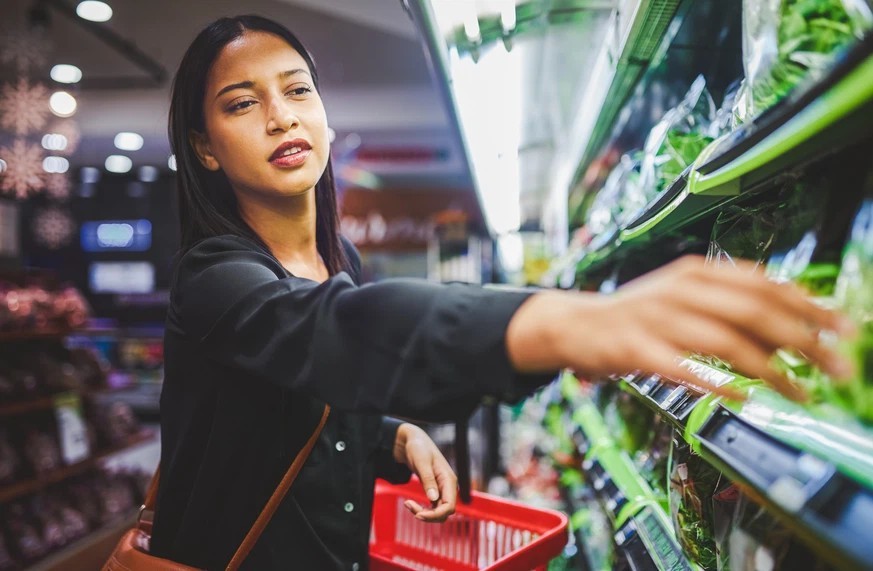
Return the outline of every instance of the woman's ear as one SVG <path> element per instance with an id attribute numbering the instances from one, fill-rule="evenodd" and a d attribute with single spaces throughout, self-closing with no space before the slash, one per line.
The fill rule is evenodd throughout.
<path id="1" fill-rule="evenodd" d="M 203 133 L 192 130 L 189 133 L 189 141 L 202 165 L 207 169 L 211 171 L 216 171 L 220 170 L 220 166 L 217 160 L 211 151 L 207 136 Z"/>

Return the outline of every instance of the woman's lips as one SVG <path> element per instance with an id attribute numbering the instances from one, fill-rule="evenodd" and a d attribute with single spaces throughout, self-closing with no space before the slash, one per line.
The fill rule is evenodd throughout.
<path id="1" fill-rule="evenodd" d="M 270 160 L 270 163 L 281 168 L 293 168 L 302 165 L 311 153 L 311 149 L 305 149 L 296 153 L 288 155 L 281 156 Z"/>

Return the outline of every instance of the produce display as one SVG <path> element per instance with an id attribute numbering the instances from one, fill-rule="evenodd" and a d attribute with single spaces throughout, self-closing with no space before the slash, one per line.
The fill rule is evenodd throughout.
<path id="1" fill-rule="evenodd" d="M 865 0 L 744 0 L 743 13 L 745 86 L 737 102 L 735 117 L 741 123 L 754 117 L 776 104 L 803 81 L 819 79 L 829 68 L 840 50 L 862 37 L 865 31 L 873 28 L 873 17 Z"/>
<path id="2" fill-rule="evenodd" d="M 835 296 L 836 304 L 854 321 L 858 331 L 856 338 L 845 343 L 844 349 L 855 364 L 855 375 L 849 383 L 836 383 L 835 388 L 845 406 L 852 410 L 864 421 L 873 422 L 873 200 L 867 200 L 862 205 L 853 225 L 836 285 Z"/>

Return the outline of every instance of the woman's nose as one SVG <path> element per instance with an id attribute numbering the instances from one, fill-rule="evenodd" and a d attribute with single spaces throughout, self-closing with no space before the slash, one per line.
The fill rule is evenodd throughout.
<path id="1" fill-rule="evenodd" d="M 285 101 L 283 97 L 282 100 L 274 101 L 270 106 L 270 112 L 267 125 L 267 130 L 269 134 L 274 134 L 280 132 L 286 132 L 299 125 L 299 119 L 289 102 Z"/>

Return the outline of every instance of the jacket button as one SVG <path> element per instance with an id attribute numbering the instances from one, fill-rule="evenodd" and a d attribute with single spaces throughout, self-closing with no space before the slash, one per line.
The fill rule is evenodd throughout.
<path id="1" fill-rule="evenodd" d="M 349 513 L 353 511 L 354 509 L 354 505 L 350 502 L 349 502 L 345 504 L 344 508 L 345 512 Z"/>
<path id="2" fill-rule="evenodd" d="M 340 452 L 344 451 L 346 448 L 346 443 L 343 441 L 337 441 L 335 445 L 336 450 Z"/>

